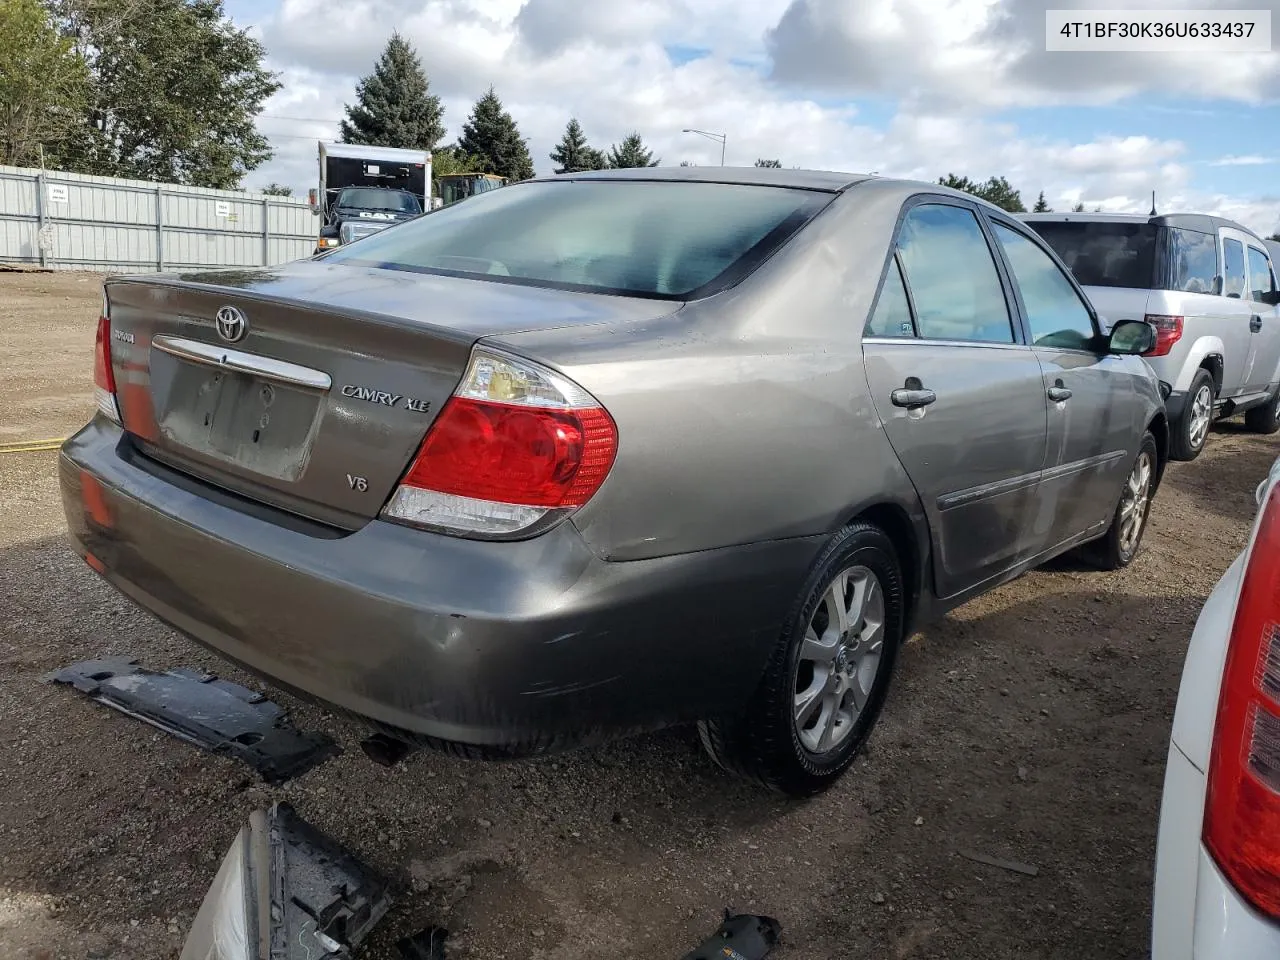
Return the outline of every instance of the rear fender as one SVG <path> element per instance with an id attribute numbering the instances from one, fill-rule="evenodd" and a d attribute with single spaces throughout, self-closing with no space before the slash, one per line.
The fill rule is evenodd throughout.
<path id="1" fill-rule="evenodd" d="M 890 537 L 898 551 L 904 577 L 904 591 L 906 595 L 905 636 L 910 636 L 913 631 L 928 615 L 934 590 L 931 565 L 932 547 L 929 522 L 917 496 L 906 499 L 901 498 L 868 500 L 851 506 L 841 513 L 839 521 L 832 530 L 832 535 L 855 521 L 870 523 L 881 529 Z M 913 494 L 915 488 L 908 486 Z"/>
<path id="2" fill-rule="evenodd" d="M 1191 383 L 1198 369 L 1207 357 L 1216 356 L 1220 358 L 1225 356 L 1225 348 L 1222 340 L 1215 336 L 1205 336 L 1199 338 L 1192 344 L 1173 387 L 1174 392 L 1185 393 L 1190 389 Z"/>

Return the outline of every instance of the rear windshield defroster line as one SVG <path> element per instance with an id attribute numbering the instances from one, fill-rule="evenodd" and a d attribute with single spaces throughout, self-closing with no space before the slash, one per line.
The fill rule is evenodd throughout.
<path id="1" fill-rule="evenodd" d="M 582 292 L 681 301 L 703 298 L 731 287 L 754 271 L 835 198 L 836 194 L 795 188 L 703 182 L 619 180 L 568 180 L 521 183 L 479 195 L 361 241 L 349 250 L 339 248 L 325 257 L 326 261 L 376 268 Z"/>

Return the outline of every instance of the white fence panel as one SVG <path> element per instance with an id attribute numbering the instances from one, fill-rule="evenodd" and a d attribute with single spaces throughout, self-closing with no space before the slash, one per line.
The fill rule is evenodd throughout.
<path id="1" fill-rule="evenodd" d="M 76 269 L 115 272 L 143 272 L 201 267 L 275 265 L 312 255 L 318 224 L 304 199 L 58 172 L 0 166 L 0 262 L 36 264 L 55 269 Z"/>

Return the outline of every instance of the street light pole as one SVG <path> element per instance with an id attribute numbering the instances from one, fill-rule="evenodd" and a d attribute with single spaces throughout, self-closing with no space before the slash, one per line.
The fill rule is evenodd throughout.
<path id="1" fill-rule="evenodd" d="M 710 132 L 692 128 L 684 128 L 681 132 L 688 133 L 693 133 L 718 142 L 721 144 L 721 166 L 725 166 L 725 154 L 727 143 L 727 134 Z"/>

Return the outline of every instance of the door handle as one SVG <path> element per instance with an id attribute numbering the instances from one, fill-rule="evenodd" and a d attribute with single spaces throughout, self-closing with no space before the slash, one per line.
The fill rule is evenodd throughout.
<path id="1" fill-rule="evenodd" d="M 1250 328 L 1251 332 L 1259 332 L 1262 327 L 1262 318 L 1258 315 L 1252 315 L 1250 321 Z"/>
<path id="2" fill-rule="evenodd" d="M 1059 383 L 1059 384 L 1052 386 L 1047 389 L 1047 394 L 1050 400 L 1057 402 L 1066 401 L 1072 397 L 1072 391 Z"/>
<path id="3" fill-rule="evenodd" d="M 914 389 L 906 388 L 897 388 L 891 394 L 891 402 L 896 406 L 911 409 L 920 408 L 936 402 L 936 395 L 933 390 L 921 388 Z"/>

